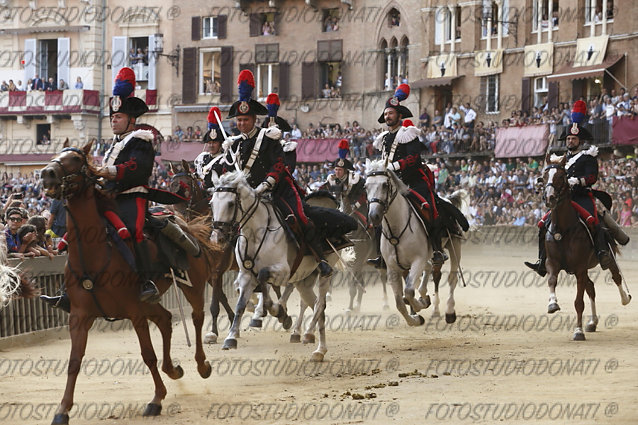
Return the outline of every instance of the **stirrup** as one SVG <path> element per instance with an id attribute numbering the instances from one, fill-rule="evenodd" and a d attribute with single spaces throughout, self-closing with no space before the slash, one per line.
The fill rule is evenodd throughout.
<path id="1" fill-rule="evenodd" d="M 154 282 L 150 280 L 148 280 L 143 283 L 139 299 L 143 302 L 152 303 L 158 303 L 161 299 L 159 292 Z"/>
<path id="2" fill-rule="evenodd" d="M 333 269 L 325 260 L 321 260 L 319 264 L 318 265 L 318 269 L 320 273 L 321 277 L 329 277 L 333 274 L 334 270 Z"/>
<path id="3" fill-rule="evenodd" d="M 442 251 L 434 251 L 432 257 L 432 263 L 435 264 L 443 264 L 449 257 Z"/>
<path id="4" fill-rule="evenodd" d="M 62 295 L 58 296 L 53 296 L 53 297 L 45 295 L 40 295 L 40 299 L 49 305 L 54 308 L 58 308 L 70 314 L 70 301 L 66 293 L 62 293 Z"/>
<path id="5" fill-rule="evenodd" d="M 369 259 L 366 260 L 366 263 L 373 266 L 377 269 L 383 269 L 387 268 L 384 260 L 382 256 L 380 254 L 377 258 L 373 258 Z"/>

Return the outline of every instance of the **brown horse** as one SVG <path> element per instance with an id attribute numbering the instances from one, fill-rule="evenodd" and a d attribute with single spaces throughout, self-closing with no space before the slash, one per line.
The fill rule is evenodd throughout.
<path id="1" fill-rule="evenodd" d="M 551 220 L 545 240 L 546 254 L 546 267 L 549 277 L 548 283 L 550 291 L 548 313 L 553 313 L 559 310 L 555 292 L 559 272 L 563 270 L 576 276 L 577 284 L 577 292 L 574 304 L 577 316 L 577 325 L 573 336 L 573 340 L 585 340 L 582 324 L 582 315 L 584 308 L 583 296 L 586 291 L 590 299 L 592 315 L 585 330 L 589 332 L 595 331 L 598 320 L 595 304 L 595 293 L 594 284 L 588 276 L 588 269 L 598 266 L 598 259 L 593 244 L 592 233 L 580 222 L 578 214 L 571 204 L 571 197 L 567 174 L 565 169 L 566 157 L 553 162 L 548 154 L 546 160 L 546 166 L 543 171 L 544 192 L 543 196 L 546 204 L 551 210 Z M 622 285 L 622 278 L 617 264 L 615 260 L 610 269 L 613 279 L 619 290 L 622 304 L 627 305 L 632 297 L 625 291 Z M 615 244 L 612 251 L 617 254 L 618 250 Z"/>
<path id="2" fill-rule="evenodd" d="M 183 171 L 174 174 L 168 189 L 172 192 L 181 194 L 189 199 L 188 204 L 175 204 L 174 209 L 189 221 L 195 217 L 205 217 L 210 215 L 210 195 L 203 187 L 201 180 L 190 171 L 190 166 L 186 161 L 182 160 Z M 222 248 L 224 252 L 218 252 L 220 266 L 210 278 L 212 290 L 210 309 L 212 319 L 211 331 L 204 336 L 204 343 L 216 343 L 219 334 L 217 324 L 220 311 L 220 304 L 225 308 L 230 324 L 234 319 L 234 313 L 223 290 L 223 274 L 230 270 L 238 270 L 232 244 L 228 243 Z M 208 217 L 203 220 L 210 221 Z"/>
<path id="3" fill-rule="evenodd" d="M 93 166 L 89 155 L 91 143 L 80 149 L 67 147 L 41 171 L 47 196 L 67 199 L 68 259 L 65 269 L 66 288 L 71 304 L 69 327 L 72 344 L 65 392 L 52 424 L 68 424 L 69 417 L 68 413 L 73 404 L 74 390 L 87 342 L 88 331 L 97 317 L 107 317 L 131 320 L 138 337 L 144 362 L 150 370 L 155 384 L 154 396 L 144 411 L 144 416 L 158 416 L 161 411 L 161 403 L 167 393 L 157 368 L 157 358 L 153 348 L 149 332 L 148 320 L 154 321 L 161 333 L 163 341 L 162 370 L 173 379 L 179 379 L 184 375 L 181 366 L 175 367 L 170 356 L 170 347 L 172 330 L 171 313 L 159 304 L 145 303 L 138 301 L 140 278 L 112 243 L 106 238 L 102 218 L 98 212 L 96 197 L 102 196 L 95 186 L 100 173 Z M 196 342 L 195 358 L 199 374 L 205 379 L 211 375 L 211 367 L 205 356 L 202 345 L 201 330 L 204 319 L 204 288 L 209 277 L 218 267 L 214 247 L 208 243 L 209 232 L 207 226 L 201 222 L 182 225 L 183 229 L 196 238 L 202 249 L 202 253 L 198 258 L 188 256 L 189 274 L 192 286 L 178 285 L 193 308 L 192 317 L 195 328 Z M 154 280 L 162 293 L 168 289 L 172 281 L 162 276 Z M 156 244 L 149 244 L 152 258 L 157 258 Z"/>

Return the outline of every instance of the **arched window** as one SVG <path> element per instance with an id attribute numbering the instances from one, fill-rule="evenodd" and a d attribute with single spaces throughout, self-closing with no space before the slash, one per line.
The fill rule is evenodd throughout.
<path id="1" fill-rule="evenodd" d="M 400 12 L 395 8 L 391 8 L 387 15 L 387 19 L 388 27 L 396 27 L 400 26 L 400 23 L 401 19 Z"/>
<path id="2" fill-rule="evenodd" d="M 394 90 L 400 84 L 408 81 L 408 61 L 409 57 L 408 52 L 409 39 L 405 35 L 399 43 L 395 37 L 391 39 L 389 44 L 383 39 L 380 47 L 384 50 L 383 90 Z"/>

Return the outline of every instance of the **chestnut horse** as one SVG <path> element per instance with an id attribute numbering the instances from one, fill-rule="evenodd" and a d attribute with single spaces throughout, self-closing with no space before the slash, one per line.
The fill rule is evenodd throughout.
<path id="1" fill-rule="evenodd" d="M 174 174 L 168 189 L 189 199 L 188 204 L 175 204 L 174 209 L 188 220 L 195 217 L 204 217 L 205 222 L 210 222 L 210 206 L 209 202 L 211 197 L 203 187 L 199 178 L 190 171 L 190 166 L 186 161 L 182 160 L 183 171 Z M 210 309 L 212 320 L 211 331 L 204 336 L 204 343 L 216 343 L 219 333 L 217 324 L 220 311 L 220 304 L 225 308 L 230 324 L 234 319 L 234 313 L 223 290 L 223 275 L 226 271 L 238 269 L 233 252 L 233 245 L 229 240 L 218 254 L 219 267 L 210 277 L 212 291 Z"/>
<path id="2" fill-rule="evenodd" d="M 144 411 L 144 416 L 158 416 L 161 411 L 161 402 L 168 393 L 157 369 L 157 358 L 152 345 L 149 331 L 148 320 L 154 321 L 161 333 L 163 341 L 162 370 L 174 380 L 183 377 L 183 368 L 174 365 L 170 355 L 170 349 L 172 330 L 171 313 L 159 304 L 144 303 L 139 301 L 140 277 L 105 235 L 103 220 L 98 211 L 96 198 L 104 195 L 95 187 L 100 174 L 91 163 L 90 143 L 81 148 L 64 148 L 41 172 L 47 196 L 67 199 L 68 259 L 65 269 L 66 290 L 71 304 L 69 327 L 72 344 L 65 393 L 53 419 L 53 424 L 68 424 L 70 410 L 73 404 L 75 386 L 87 342 L 88 331 L 97 317 L 106 317 L 131 320 L 138 337 L 144 362 L 150 370 L 155 384 L 154 396 Z M 207 280 L 219 264 L 213 246 L 208 243 L 209 231 L 203 223 L 181 224 L 184 230 L 196 238 L 203 250 L 199 258 L 188 256 L 189 274 L 192 286 L 178 285 L 193 308 L 192 317 L 195 328 L 196 344 L 195 358 L 199 374 L 205 379 L 211 375 L 211 367 L 205 356 L 202 345 L 201 330 L 204 320 L 204 291 Z M 172 281 L 162 276 L 154 280 L 161 293 L 168 289 Z M 157 247 L 150 242 L 151 258 L 157 258 Z"/>
<path id="3" fill-rule="evenodd" d="M 576 276 L 577 284 L 576 298 L 574 303 L 577 317 L 577 325 L 573 336 L 574 340 L 585 340 L 582 324 L 582 315 L 584 308 L 584 295 L 586 291 L 590 299 L 592 316 L 585 330 L 589 332 L 595 331 L 598 320 L 595 304 L 595 293 L 594 284 L 588 276 L 588 270 L 597 266 L 598 262 L 597 256 L 593 246 L 592 236 L 581 222 L 578 214 L 571 204 L 571 197 L 567 174 L 565 169 L 566 157 L 553 161 L 551 157 L 546 155 L 546 165 L 543 171 L 544 192 L 543 196 L 547 207 L 551 209 L 551 222 L 545 239 L 546 255 L 546 267 L 549 277 L 548 283 L 550 291 L 548 310 L 550 314 L 559 310 L 555 292 L 559 272 L 563 270 Z M 630 303 L 631 297 L 622 286 L 622 278 L 616 261 L 609 269 L 620 293 L 622 306 Z M 615 244 L 612 248 L 615 255 L 619 251 Z"/>

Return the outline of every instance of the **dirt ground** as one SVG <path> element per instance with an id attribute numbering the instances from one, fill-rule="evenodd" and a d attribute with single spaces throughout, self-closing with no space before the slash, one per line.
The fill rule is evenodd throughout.
<path id="1" fill-rule="evenodd" d="M 552 316 L 546 314 L 548 294 L 545 281 L 527 272 L 521 261 L 533 257 L 533 243 L 522 249 L 482 247 L 466 243 L 462 262 L 468 286 L 456 289 L 457 323 L 448 326 L 443 319 L 431 319 L 432 307 L 420 313 L 427 319 L 422 327 L 408 327 L 398 314 L 391 298 L 389 310 L 383 310 L 381 283 L 369 283 L 360 314 L 347 316 L 347 288 L 335 287 L 328 309 L 328 352 L 322 364 L 307 363 L 315 346 L 288 343 L 289 334 L 273 321 L 266 321 L 264 330 L 242 330 L 238 351 L 221 351 L 221 344 L 204 346 L 214 368 L 211 377 L 204 380 L 197 374 L 193 348 L 187 348 L 181 323 L 174 324 L 173 357 L 184 367 L 184 378 L 174 381 L 161 373 L 168 390 L 162 415 L 150 422 L 139 415 L 153 394 L 152 380 L 141 360 L 135 333 L 128 329 L 115 330 L 103 322 L 90 332 L 84 366 L 75 391 L 76 406 L 71 412 L 71 424 L 313 424 L 413 424 L 417 423 L 466 424 L 520 423 L 551 424 L 638 424 L 638 311 L 636 298 L 627 306 L 621 306 L 619 294 L 606 273 L 590 273 L 597 287 L 598 332 L 587 334 L 587 342 L 571 341 L 575 317 L 573 302 L 576 288 L 572 279 L 562 279 L 556 294 L 562 310 Z M 33 344 L 20 343 L 0 350 L 0 424 L 49 424 L 63 393 L 70 342 L 65 331 Z M 630 254 L 620 263 L 630 286 L 638 295 L 638 264 L 635 259 L 636 242 L 632 242 Z M 153 328 L 154 347 L 161 358 L 160 334 Z M 289 304 L 291 314 L 297 312 L 295 295 Z M 442 312 L 448 288 L 443 286 Z M 227 330 L 227 320 L 221 319 L 221 328 Z M 586 300 L 585 321 L 589 315 L 589 304 Z"/>

